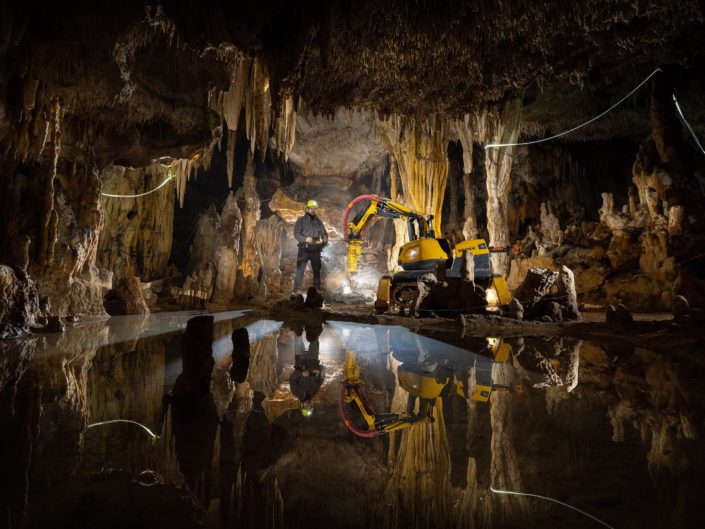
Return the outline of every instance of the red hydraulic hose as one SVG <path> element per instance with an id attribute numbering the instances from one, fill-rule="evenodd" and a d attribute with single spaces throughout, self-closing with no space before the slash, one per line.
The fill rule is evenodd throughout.
<path id="1" fill-rule="evenodd" d="M 339 408 L 340 414 L 346 426 L 351 432 L 360 437 L 370 438 L 378 436 L 384 432 L 378 431 L 366 431 L 356 428 L 345 414 L 345 401 L 344 396 L 346 387 L 343 382 L 340 387 L 339 398 Z"/>
<path id="2" fill-rule="evenodd" d="M 349 215 L 354 205 L 364 200 L 369 200 L 375 202 L 380 202 L 380 198 L 376 195 L 368 194 L 364 194 L 366 195 L 361 195 L 353 199 L 348 205 L 345 211 L 343 218 L 343 240 L 346 241 L 348 240 L 348 221 Z"/>

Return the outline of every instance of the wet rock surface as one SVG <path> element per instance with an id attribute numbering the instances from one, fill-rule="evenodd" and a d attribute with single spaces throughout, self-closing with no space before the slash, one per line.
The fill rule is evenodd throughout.
<path id="1" fill-rule="evenodd" d="M 38 295 L 34 283 L 24 270 L 16 268 L 14 269 L 0 264 L 0 340 L 21 335 L 27 333 L 40 315 Z"/>

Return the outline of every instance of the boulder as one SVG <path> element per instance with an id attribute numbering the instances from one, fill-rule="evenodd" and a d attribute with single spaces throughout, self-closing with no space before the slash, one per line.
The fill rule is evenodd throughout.
<path id="1" fill-rule="evenodd" d="M 614 305 L 610 305 L 607 307 L 606 318 L 607 323 L 630 323 L 634 321 L 634 319 L 632 315 L 624 304 L 619 304 L 615 307 Z"/>
<path id="2" fill-rule="evenodd" d="M 563 310 L 560 304 L 554 301 L 541 301 L 536 308 L 536 315 L 534 316 L 544 321 L 563 321 L 564 317 Z"/>
<path id="3" fill-rule="evenodd" d="M 550 293 L 551 288 L 558 278 L 559 273 L 546 269 L 534 267 L 530 267 L 525 275 L 524 280 L 515 292 L 515 296 L 522 304 L 528 312 L 531 312 L 536 304 Z"/>
<path id="4" fill-rule="evenodd" d="M 530 268 L 539 268 L 554 271 L 558 271 L 561 265 L 553 258 L 546 256 L 535 256 L 535 257 L 516 259 L 512 260 L 510 267 L 510 271 L 506 279 L 507 285 L 511 293 L 515 292 L 518 287 L 523 283 Z"/>
<path id="5" fill-rule="evenodd" d="M 557 291 L 553 297 L 556 302 L 561 306 L 562 315 L 563 319 L 574 320 L 580 320 L 581 316 L 578 309 L 577 296 L 573 272 L 566 266 L 561 266 L 558 277 L 554 284 Z"/>
<path id="6" fill-rule="evenodd" d="M 142 314 L 149 314 L 150 310 L 145 298 L 145 291 L 142 286 L 140 279 L 134 276 L 128 276 L 121 279 L 116 288 L 108 292 L 104 299 L 105 310 L 111 315 Z"/>
<path id="7" fill-rule="evenodd" d="M 509 317 L 520 321 L 523 320 L 524 314 L 524 309 L 522 305 L 517 298 L 512 298 L 511 302 L 505 307 Z"/>

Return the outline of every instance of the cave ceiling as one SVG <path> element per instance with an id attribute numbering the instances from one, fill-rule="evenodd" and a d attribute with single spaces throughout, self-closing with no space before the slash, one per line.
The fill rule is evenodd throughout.
<path id="1" fill-rule="evenodd" d="M 486 105 L 497 104 L 513 94 L 523 96 L 525 108 L 524 134 L 539 133 L 596 113 L 629 91 L 658 65 L 667 69 L 675 86 L 681 85 L 683 93 L 702 92 L 705 39 L 702 3 L 695 0 L 681 2 L 598 0 L 580 2 L 460 1 L 330 1 L 188 2 L 184 0 L 146 6 L 144 1 L 104 2 L 3 2 L 0 47 L 0 103 L 0 142 L 13 123 L 41 93 L 63 100 L 66 134 L 79 143 L 81 134 L 91 136 L 99 165 L 122 162 L 139 166 L 162 154 L 183 158 L 208 143 L 222 121 L 208 106 L 211 90 L 228 90 L 232 62 L 242 56 L 258 57 L 268 69 L 273 110 L 278 111 L 280 98 L 292 96 L 314 114 L 334 115 L 339 108 L 370 108 L 382 116 L 397 115 L 423 119 L 438 113 L 455 119 Z M 648 130 L 648 114 L 634 111 L 637 99 L 619 110 L 621 116 L 593 132 L 595 136 L 639 136 Z M 702 104 L 693 102 L 690 110 L 702 118 Z M 72 157 L 71 144 L 64 147 L 63 156 Z"/>

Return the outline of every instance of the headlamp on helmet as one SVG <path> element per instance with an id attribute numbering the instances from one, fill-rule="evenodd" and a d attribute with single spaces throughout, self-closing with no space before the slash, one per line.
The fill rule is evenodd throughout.
<path id="1" fill-rule="evenodd" d="M 301 402 L 300 405 L 300 410 L 303 416 L 306 417 L 310 417 L 313 415 L 314 409 L 313 404 L 309 401 L 305 401 L 307 402 Z"/>

